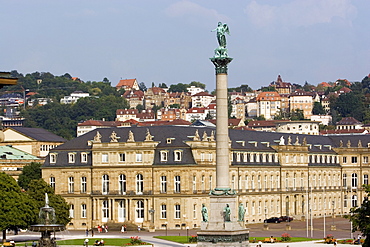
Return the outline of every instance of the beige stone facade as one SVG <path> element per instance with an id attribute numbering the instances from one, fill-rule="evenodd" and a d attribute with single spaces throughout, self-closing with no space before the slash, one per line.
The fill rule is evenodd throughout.
<path id="1" fill-rule="evenodd" d="M 209 207 L 209 191 L 216 186 L 216 148 L 214 128 L 203 128 L 167 126 L 152 127 L 117 128 L 95 130 L 71 141 L 57 148 L 50 154 L 43 168 L 43 178 L 54 187 L 57 194 L 61 194 L 71 205 L 72 221 L 68 229 L 79 229 L 104 224 L 131 222 L 146 228 L 150 225 L 150 209 L 154 209 L 154 228 L 161 229 L 199 228 L 201 223 L 201 208 L 202 202 Z M 348 136 L 330 137 L 230 130 L 230 170 L 229 175 L 230 187 L 237 192 L 238 201 L 244 203 L 246 210 L 245 223 L 262 222 L 267 217 L 289 215 L 299 220 L 305 218 L 311 208 L 313 218 L 332 214 L 334 204 L 334 214 L 348 214 L 352 205 L 360 205 L 364 194 L 361 184 L 368 184 L 370 169 L 370 151 L 369 146 L 370 138 L 366 136 Z M 113 131 L 120 138 L 116 140 Z M 236 207 L 231 210 L 236 212 Z"/>

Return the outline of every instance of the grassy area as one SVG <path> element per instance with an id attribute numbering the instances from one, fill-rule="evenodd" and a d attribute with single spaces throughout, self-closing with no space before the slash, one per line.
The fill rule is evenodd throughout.
<path id="1" fill-rule="evenodd" d="M 101 238 L 90 238 L 88 244 L 90 246 L 94 246 L 94 244 L 96 240 L 100 241 L 102 239 L 104 240 L 104 245 L 115 246 L 123 246 L 128 244 L 129 242 L 130 244 L 130 238 L 106 238 L 108 239 Z M 71 239 L 69 240 L 63 240 L 57 241 L 57 244 L 60 245 L 79 245 L 83 246 L 83 243 L 85 239 Z"/>
<path id="2" fill-rule="evenodd" d="M 154 238 L 155 238 L 171 241 L 179 243 L 188 243 L 188 237 L 186 236 L 154 236 Z M 190 236 L 189 237 L 190 239 Z"/>
<path id="3" fill-rule="evenodd" d="M 155 236 L 155 238 L 157 238 L 175 242 L 180 243 L 188 243 L 187 241 L 187 237 L 185 236 Z M 290 241 L 288 242 L 299 242 L 317 240 L 323 240 L 321 239 L 315 239 L 299 237 L 292 237 Z M 265 238 L 269 238 L 267 237 L 255 237 L 257 238 L 250 237 L 250 240 L 249 240 L 251 243 L 255 241 L 257 242 L 261 240 L 262 242 Z M 279 238 L 278 236 L 277 239 L 280 243 L 281 239 L 280 236 Z M 190 239 L 190 236 L 189 237 Z"/>

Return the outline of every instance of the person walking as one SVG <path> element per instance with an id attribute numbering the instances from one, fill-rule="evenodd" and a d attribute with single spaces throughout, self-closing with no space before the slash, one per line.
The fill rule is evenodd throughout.
<path id="1" fill-rule="evenodd" d="M 121 228 L 121 233 L 123 234 L 125 232 L 125 228 L 123 224 Z"/>
<path id="2" fill-rule="evenodd" d="M 334 246 L 335 247 L 337 246 L 337 241 L 335 240 L 333 244 Z"/>

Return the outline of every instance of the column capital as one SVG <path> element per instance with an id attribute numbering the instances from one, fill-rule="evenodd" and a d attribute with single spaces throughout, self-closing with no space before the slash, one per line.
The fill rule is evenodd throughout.
<path id="1" fill-rule="evenodd" d="M 233 59 L 234 58 L 226 57 L 212 57 L 210 59 L 215 66 L 216 72 L 216 74 L 227 74 L 228 69 L 227 66 Z"/>

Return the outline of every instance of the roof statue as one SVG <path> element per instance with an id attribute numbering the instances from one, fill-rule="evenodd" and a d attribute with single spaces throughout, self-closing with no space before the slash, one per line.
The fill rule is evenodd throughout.
<path id="1" fill-rule="evenodd" d="M 297 135 L 296 139 L 296 143 L 295 141 L 294 145 L 300 145 L 299 141 L 299 137 Z"/>
<path id="2" fill-rule="evenodd" d="M 100 143 L 101 141 L 102 136 L 101 135 L 98 130 L 96 134 L 94 137 L 94 142 L 96 142 Z"/>
<path id="3" fill-rule="evenodd" d="M 150 133 L 149 129 L 147 129 L 146 134 L 145 142 L 146 141 L 152 141 L 153 139 L 153 137 Z"/>
<path id="4" fill-rule="evenodd" d="M 118 140 L 120 137 L 119 138 L 114 130 L 110 136 L 111 140 L 111 142 L 118 142 Z"/>
<path id="5" fill-rule="evenodd" d="M 202 137 L 202 141 L 208 141 L 208 137 L 206 132 L 205 130 Z"/>
<path id="6" fill-rule="evenodd" d="M 210 141 L 215 141 L 214 135 L 214 131 L 212 130 L 211 132 Z"/>
<path id="7" fill-rule="evenodd" d="M 194 138 L 193 136 L 193 141 L 199 141 L 200 139 L 199 133 L 197 128 L 196 130 Z"/>
<path id="8" fill-rule="evenodd" d="M 348 140 L 347 145 L 348 149 L 349 148 L 351 147 L 351 143 L 350 140 Z"/>
<path id="9" fill-rule="evenodd" d="M 134 135 L 132 131 L 130 130 L 128 134 L 128 137 L 127 142 L 135 142 Z"/>
<path id="10" fill-rule="evenodd" d="M 283 136 L 280 137 L 279 145 L 285 145 L 285 140 Z"/>
<path id="11" fill-rule="evenodd" d="M 216 29 L 212 30 L 212 32 L 216 31 L 217 33 L 217 38 L 219 45 L 220 46 L 216 49 L 215 50 L 215 57 L 228 57 L 226 46 L 226 38 L 225 34 L 226 32 L 229 36 L 230 35 L 229 28 L 227 24 L 226 23 L 218 22 L 218 25 Z"/>

